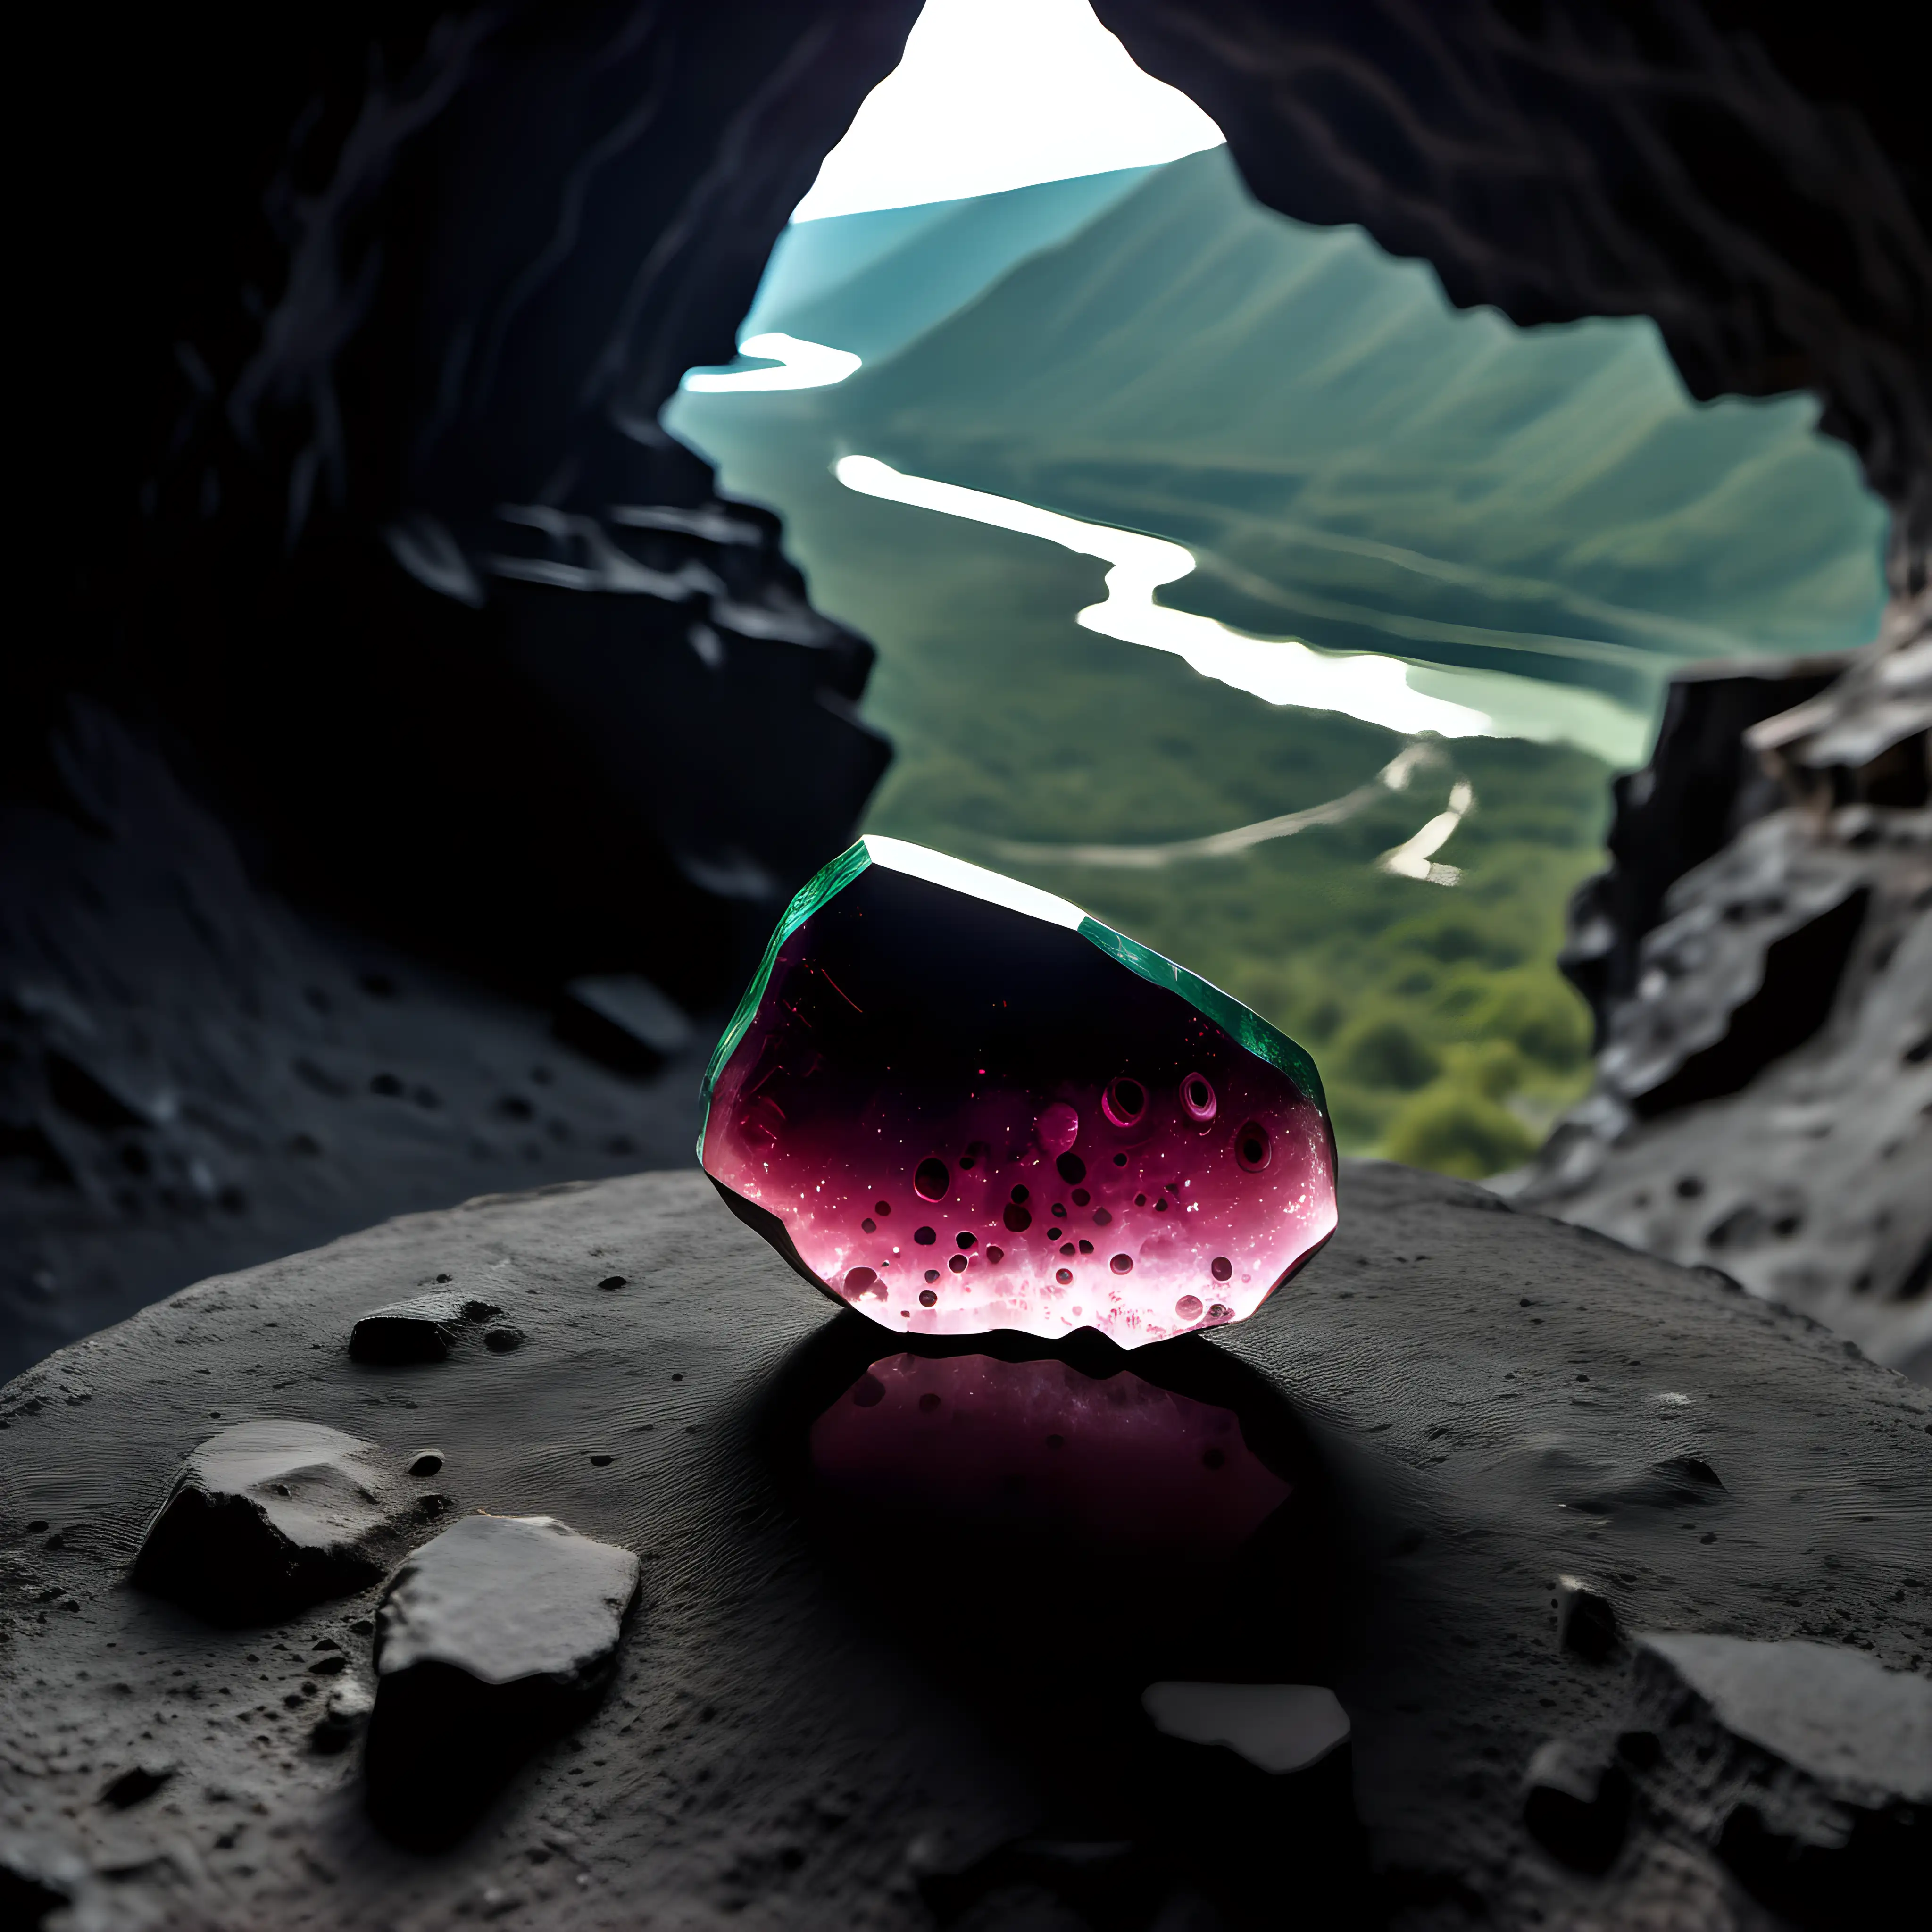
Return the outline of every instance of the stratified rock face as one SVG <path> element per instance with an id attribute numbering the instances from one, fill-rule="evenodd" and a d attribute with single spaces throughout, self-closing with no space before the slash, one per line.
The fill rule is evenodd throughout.
<path id="1" fill-rule="evenodd" d="M 1592 1007 L 1600 1047 L 1609 1033 L 1611 1010 L 1636 992 L 1640 971 L 1640 945 L 1662 919 L 1666 892 L 1686 873 L 1714 856 L 1746 826 L 1790 802 L 1784 790 L 1744 741 L 1748 728 L 1816 695 L 1846 671 L 1844 658 L 1777 659 L 1697 666 L 1675 675 L 1668 686 L 1652 760 L 1642 770 L 1613 779 L 1614 818 L 1606 840 L 1610 864 L 1577 890 L 1559 964 Z"/>
<path id="2" fill-rule="evenodd" d="M 1898 1678 L 1932 1663 L 1932 1394 L 1864 1361 L 1818 1327 L 1713 1281 L 1432 1176 L 1349 1164 L 1336 1239 L 1252 1321 L 1135 1352 L 998 1337 L 908 1342 L 805 1294 L 698 1174 L 645 1176 L 416 1217 L 190 1291 L 57 1357 L 1 1393 L 0 1565 L 11 1636 L 0 1648 L 0 1862 L 18 1896 L 63 1895 L 99 1924 L 554 1928 L 794 1922 L 928 1932 L 940 1919 L 1132 1928 L 1278 1923 L 1286 1874 L 1305 1924 L 1672 1926 L 1766 1932 L 1802 1899 L 1669 1799 L 1670 1727 L 1644 1767 L 1634 1640 L 1591 1658 L 1558 1636 L 1559 1577 L 1612 1600 L 1622 1628 L 1852 1650 Z M 221 1630 L 124 1583 L 148 1508 L 220 1409 L 244 1416 L 268 1402 L 344 1423 L 398 1465 L 433 1440 L 453 1510 L 554 1518 L 641 1562 L 650 1610 L 624 1628 L 604 1700 L 565 1738 L 538 1747 L 442 1856 L 400 1846 L 370 1818 L 362 1723 L 382 1582 L 248 1631 Z M 514 1354 L 466 1348 L 424 1370 L 358 1364 L 342 1344 L 357 1315 L 439 1270 L 488 1288 L 530 1336 Z M 586 1648 L 532 1629 L 520 1661 L 572 1668 Z M 584 1620 L 602 1642 L 624 1586 L 622 1557 Z M 1577 1869 L 1614 1836 L 1620 1782 L 1634 1799 L 1601 1874 Z"/>
<path id="3" fill-rule="evenodd" d="M 314 1422 L 265 1418 L 236 1424 L 208 1438 L 190 1455 L 145 1534 L 132 1575 L 137 1586 L 185 1604 L 216 1623 L 241 1625 L 270 1622 L 322 1600 L 356 1592 L 381 1574 L 383 1547 L 422 1516 L 412 1499 L 400 1496 L 374 1445 Z"/>
<path id="4" fill-rule="evenodd" d="M 1923 1912 L 1925 1838 L 1932 1828 L 1932 1679 L 1886 1670 L 1860 1652 L 1808 1641 L 1753 1642 L 1726 1635 L 1661 1634 L 1642 1639 L 1637 1658 L 1630 1724 L 1621 1748 L 1647 1800 L 1713 1846 L 1747 1888 L 1772 1908 L 1808 1926 L 1906 1924 Z"/>
<path id="5" fill-rule="evenodd" d="M 1620 790 L 1612 870 L 1577 895 L 1568 964 L 1597 1002 L 1600 1046 L 1596 1091 L 1557 1129 L 1534 1166 L 1500 1184 L 1520 1198 L 1682 1262 L 1718 1265 L 1756 1292 L 1798 1306 L 1852 1337 L 1876 1358 L 1932 1378 L 1932 591 L 1894 605 L 1882 638 L 1821 693 L 1766 716 L 1764 680 L 1748 668 L 1730 688 L 1706 678 L 1675 694 L 1652 768 Z M 1650 820 L 1672 800 L 1728 798 L 1703 824 L 1728 826 L 1729 840 L 1673 878 L 1667 865 L 1696 848 L 1647 836 Z M 1697 711 L 1722 714 L 1728 729 L 1700 733 L 1685 722 Z"/>
<path id="6" fill-rule="evenodd" d="M 572 1036 L 628 1075 L 676 1057 L 682 1015 L 728 999 L 790 890 L 848 841 L 889 750 L 857 717 L 872 648 L 812 609 L 768 511 L 719 502 L 709 469 L 655 423 L 687 365 L 727 359 L 773 240 L 862 98 L 896 62 L 918 0 L 469 3 L 404 9 L 350 4 L 95 34 L 50 14 L 40 54 L 48 117 L 87 161 L 50 173 L 36 356 L 51 434 L 20 460 L 53 514 L 31 549 L 58 610 L 0 656 L 0 1375 L 191 1281 L 301 1248 L 390 1214 L 563 1174 L 585 1178 L 681 1159 L 695 1125 L 685 1069 L 642 1094 L 551 1046 L 545 1005 L 580 974 L 598 976 L 563 1006 Z M 291 915 L 268 888 L 341 922 L 326 934 Z"/>
<path id="7" fill-rule="evenodd" d="M 910 1335 L 972 1334 L 1001 1328 L 1052 1337 L 1088 1328 L 1128 1348 L 1248 1316 L 1328 1238 L 1334 1228 L 1334 1139 L 1314 1064 L 1298 1046 L 1230 997 L 1046 892 L 900 841 L 868 837 L 828 867 L 793 902 L 712 1064 L 701 1159 L 726 1198 L 813 1282 L 884 1326 Z"/>
<path id="8" fill-rule="evenodd" d="M 398 1840 L 419 1846 L 454 1842 L 532 1750 L 586 1718 L 609 1684 L 623 1620 L 638 1593 L 640 1564 L 633 1553 L 582 1536 L 550 1517 L 510 1518 L 482 1515 L 466 1518 L 410 1556 L 388 1586 L 376 1618 L 376 1696 L 365 1752 L 370 1814 Z"/>

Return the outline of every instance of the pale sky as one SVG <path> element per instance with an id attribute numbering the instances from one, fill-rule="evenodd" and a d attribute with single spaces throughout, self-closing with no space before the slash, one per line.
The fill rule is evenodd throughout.
<path id="1" fill-rule="evenodd" d="M 1168 161 L 1222 142 L 1219 128 L 1184 94 L 1144 74 L 1096 20 L 1086 0 L 928 0 L 910 33 L 901 64 L 868 95 L 793 218 L 797 220 L 989 194 L 1040 182 Z"/>

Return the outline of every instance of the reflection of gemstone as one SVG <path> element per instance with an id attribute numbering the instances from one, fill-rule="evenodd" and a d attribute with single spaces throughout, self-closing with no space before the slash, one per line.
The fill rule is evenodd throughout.
<path id="1" fill-rule="evenodd" d="M 948 1335 L 1008 1328 L 1051 1337 L 1090 1325 L 1126 1347 L 1246 1316 L 1326 1240 L 1336 1224 L 1334 1144 L 1317 1074 L 1306 1053 L 1246 1008 L 1162 957 L 1042 892 L 903 842 L 868 836 L 822 871 L 793 902 L 707 1072 L 700 1160 L 728 1202 L 827 1293 L 902 1332 Z M 950 1255 L 944 1269 L 928 1267 L 928 1246 Z"/>
<path id="2" fill-rule="evenodd" d="M 1291 1486 L 1250 1450 L 1235 1413 L 1156 1386 L 1126 1371 L 1097 1381 L 1053 1358 L 1013 1363 L 977 1354 L 931 1359 L 907 1354 L 878 1361 L 812 1425 L 809 1454 L 814 1483 L 842 1510 L 913 1514 L 955 1528 L 1022 1528 L 1100 1552 L 1132 1552 L 1182 1560 L 1232 1557 L 1291 1493 Z"/>

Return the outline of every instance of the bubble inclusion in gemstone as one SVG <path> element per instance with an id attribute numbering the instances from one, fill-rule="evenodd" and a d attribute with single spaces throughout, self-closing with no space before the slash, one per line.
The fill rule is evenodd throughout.
<path id="1" fill-rule="evenodd" d="M 1091 1326 L 1126 1348 L 1248 1316 L 1323 1243 L 1336 1226 L 1334 1143 L 1315 1067 L 1302 1050 L 1237 1002 L 1059 899 L 920 848 L 869 836 L 826 868 L 794 900 L 708 1072 L 700 1159 L 728 1203 L 823 1290 L 898 1333 L 961 1335 L 1007 1328 L 1049 1338 Z M 912 1203 L 916 1229 L 887 1218 L 890 1202 Z M 1106 1228 L 1104 1240 L 1075 1240 L 1080 1222 Z"/>

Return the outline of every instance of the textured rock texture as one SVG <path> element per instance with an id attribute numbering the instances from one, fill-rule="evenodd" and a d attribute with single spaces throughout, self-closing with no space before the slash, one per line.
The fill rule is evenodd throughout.
<path id="1" fill-rule="evenodd" d="M 1756 1643 L 1719 1634 L 1647 1637 L 1639 1648 L 1631 1728 L 1618 1742 L 1644 1798 L 1679 1826 L 1713 1844 L 1748 1888 L 1808 1926 L 1904 1923 L 1922 1907 L 1924 1840 L 1932 1825 L 1932 1679 L 1883 1670 L 1856 1652 L 1800 1640 Z"/>
<path id="2" fill-rule="evenodd" d="M 0 1651 L 0 1843 L 14 1898 L 70 1899 L 88 1925 L 206 1928 L 680 1924 L 1232 1927 L 1276 1921 L 1286 1881 L 1304 1923 L 1774 1928 L 1804 1910 L 1804 1885 L 1754 1851 L 1817 1783 L 1819 1749 L 1850 1750 L 1902 1820 L 1910 1782 L 1831 1724 L 1799 1748 L 1706 1694 L 1730 1771 L 1694 1819 L 1671 1794 L 1672 1742 L 1648 1706 L 1643 1634 L 1694 1633 L 1822 1652 L 1826 1670 L 1925 1672 L 1932 1660 L 1932 1393 L 1876 1367 L 1804 1318 L 1460 1184 L 1370 1163 L 1347 1168 L 1336 1240 L 1251 1323 L 1124 1355 L 1076 1349 L 1082 1378 L 1126 1376 L 1230 1414 L 1288 1498 L 1232 1567 L 1150 1562 L 1105 1545 L 1111 1616 L 1072 1622 L 1092 1567 L 978 1519 L 973 1562 L 950 1495 L 932 1492 L 924 1533 L 896 1546 L 842 1537 L 814 1501 L 811 1434 L 828 1408 L 856 1402 L 906 1344 L 824 1308 L 691 1172 L 475 1202 L 192 1289 L 58 1355 L 6 1388 L 0 1518 L 8 1631 Z M 602 1705 L 566 1738 L 538 1748 L 452 1851 L 428 1858 L 386 1838 L 369 1820 L 356 1708 L 373 1682 L 378 1585 L 260 1630 L 226 1632 L 125 1585 L 142 1525 L 215 1408 L 350 1427 L 398 1462 L 432 1439 L 446 1458 L 434 1480 L 458 1511 L 554 1516 L 640 1560 L 644 1584 Z M 1230 1750 L 1157 1732 L 1142 1702 L 1150 1687 L 1223 1681 L 1332 1690 L 1350 1736 L 1307 1768 L 1274 1778 Z M 358 1365 L 341 1345 L 350 1322 L 386 1294 L 441 1275 L 515 1312 L 526 1346 L 406 1368 Z M 1558 1858 L 1524 1821 L 1532 1768 L 1546 1788 L 1629 1790 L 1628 1814 Z M 1583 1580 L 1628 1630 L 1592 1660 L 1558 1639 L 1558 1577 Z M 1597 1757 L 1648 1724 L 1660 1741 L 1646 1766 Z"/>
<path id="3" fill-rule="evenodd" d="M 867 89 L 894 64 L 917 0 L 298 4 L 269 15 L 130 18 L 104 34 L 56 12 L 31 23 L 51 146 L 34 208 L 34 368 L 18 453 L 33 526 L 20 538 L 49 609 L 0 664 L 0 1374 L 192 1280 L 482 1190 L 682 1160 L 696 1130 L 676 1012 L 657 1012 L 647 1052 L 621 1053 L 640 976 L 693 1013 L 729 1000 L 789 887 L 842 845 L 888 753 L 856 716 L 871 648 L 812 611 L 768 512 L 717 502 L 707 468 L 656 428 L 655 412 L 687 364 L 727 359 L 772 241 Z M 574 1041 L 634 1074 L 670 1062 L 655 1091 L 612 1081 L 548 1038 L 556 1004 Z"/>
<path id="4" fill-rule="evenodd" d="M 355 921 L 542 992 L 580 973 L 649 968 L 688 1005 L 734 970 L 742 905 L 776 899 L 839 844 L 887 754 L 854 716 L 871 648 L 812 611 L 768 512 L 716 502 L 708 469 L 656 428 L 656 410 L 689 364 L 727 358 L 772 240 L 866 92 L 896 60 L 915 0 L 476 5 L 412 4 L 298 8 L 243 26 L 216 14 L 71 50 L 72 114 L 53 110 L 90 158 L 61 190 L 62 302 L 97 305 L 52 344 L 85 413 L 64 424 L 50 473 L 78 468 L 73 445 L 100 444 L 50 553 L 77 598 L 66 629 L 8 666 L 10 730 L 25 760 L 76 688 L 161 726 L 171 760 L 248 830 L 253 862 Z"/>
<path id="5" fill-rule="evenodd" d="M 397 1364 L 445 1360 L 462 1340 L 502 1312 L 496 1304 L 456 1293 L 440 1292 L 374 1310 L 357 1318 L 350 1334 L 349 1348 L 352 1358 L 367 1363 Z"/>
<path id="6" fill-rule="evenodd" d="M 266 1418 L 237 1424 L 209 1438 L 190 1454 L 146 1532 L 131 1575 L 136 1586 L 184 1604 L 214 1622 L 237 1626 L 268 1623 L 331 1598 L 350 1594 L 381 1576 L 401 1536 L 440 1510 L 440 1498 L 405 1498 L 372 1444 L 314 1422 Z"/>

